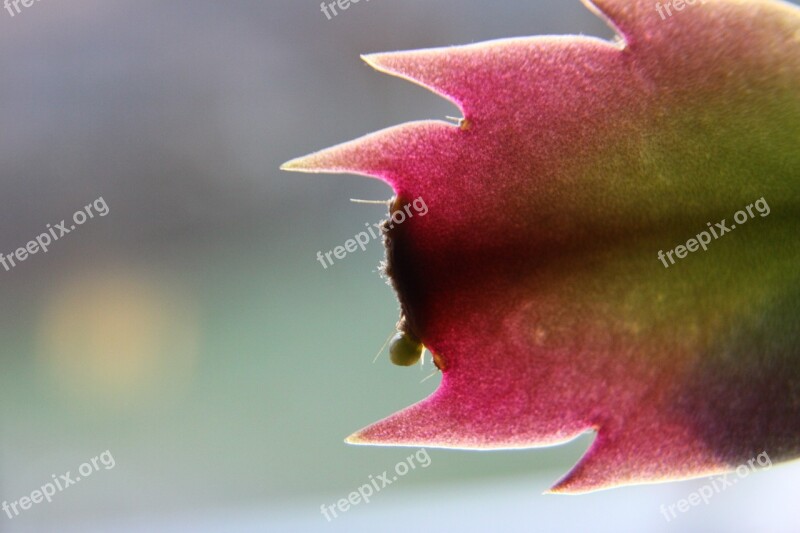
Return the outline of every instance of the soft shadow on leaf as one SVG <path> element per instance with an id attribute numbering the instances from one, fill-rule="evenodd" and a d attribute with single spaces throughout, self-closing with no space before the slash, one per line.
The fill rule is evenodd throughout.
<path id="1" fill-rule="evenodd" d="M 690 478 L 728 471 L 766 451 L 774 462 L 800 457 L 800 19 L 798 8 L 776 1 L 706 0 L 664 17 L 650 0 L 597 0 L 595 6 L 621 34 L 619 43 L 581 36 L 518 38 L 460 47 L 369 55 L 364 58 L 378 70 L 414 81 L 454 101 L 465 115 L 461 127 L 435 120 L 405 124 L 289 162 L 287 171 L 360 173 L 387 181 L 401 200 L 423 197 L 429 208 L 427 216 L 410 219 L 387 234 L 388 269 L 402 306 L 403 328 L 436 354 L 444 376 L 434 395 L 349 437 L 350 443 L 483 449 L 536 447 L 564 442 L 590 429 L 598 432 L 591 449 L 553 491 L 576 493 L 629 484 Z M 724 222 L 729 231 L 718 230 L 703 248 L 686 243 Z"/>

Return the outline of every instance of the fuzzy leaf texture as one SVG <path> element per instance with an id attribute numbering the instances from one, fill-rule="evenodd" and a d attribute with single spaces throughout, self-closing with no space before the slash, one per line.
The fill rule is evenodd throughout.
<path id="1" fill-rule="evenodd" d="M 349 443 L 475 449 L 528 448 L 566 442 L 587 431 L 597 431 L 594 443 L 573 469 L 552 488 L 552 492 L 579 493 L 622 485 L 684 479 L 726 472 L 766 451 L 773 462 L 800 457 L 800 9 L 787 3 L 763 0 L 700 0 L 667 18 L 659 15 L 652 0 L 596 0 L 588 7 L 607 19 L 620 37 L 614 42 L 583 36 L 551 36 L 507 39 L 466 46 L 370 55 L 363 58 L 376 69 L 420 84 L 457 103 L 465 117 L 460 126 L 440 121 L 410 122 L 286 163 L 285 170 L 361 174 L 382 179 L 395 190 L 397 207 L 421 195 L 430 209 L 426 216 L 412 218 L 387 233 L 388 272 L 397 291 L 405 321 L 403 326 L 435 354 L 443 381 L 433 395 L 350 436 Z M 729 231 L 671 264 L 658 258 L 723 220 Z M 749 205 L 753 216 L 738 225 L 732 216 Z M 762 198 L 769 216 L 756 211 L 753 203 Z"/>

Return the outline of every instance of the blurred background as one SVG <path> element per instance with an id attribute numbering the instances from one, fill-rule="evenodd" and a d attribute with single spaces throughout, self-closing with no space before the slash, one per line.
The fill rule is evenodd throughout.
<path id="1" fill-rule="evenodd" d="M 508 452 L 428 451 L 432 460 L 329 523 L 319 508 L 337 501 L 414 453 L 415 449 L 355 447 L 342 442 L 348 434 L 432 393 L 439 375 L 420 383 L 433 367 L 393 368 L 386 355 L 370 363 L 398 319 L 397 299 L 377 271 L 384 252 L 377 242 L 324 270 L 315 258 L 317 251 L 328 251 L 386 214 L 383 206 L 352 204 L 350 198 L 387 200 L 392 191 L 381 183 L 361 177 L 288 174 L 277 169 L 285 160 L 404 121 L 460 115 L 455 107 L 423 89 L 373 71 L 358 58 L 363 53 L 470 43 L 495 38 L 541 34 L 582 33 L 610 39 L 611 31 L 576 0 L 491 1 L 447 0 L 362 1 L 328 20 L 315 0 L 40 1 L 14 15 L 0 10 L 0 252 L 7 255 L 102 196 L 109 209 L 0 276 L 0 500 L 12 502 L 108 450 L 116 463 L 10 519 L 0 512 L 0 531 L 138 532 L 185 531 L 800 531 L 800 511 L 796 504 L 799 463 L 761 472 L 668 523 L 658 509 L 685 497 L 707 480 L 626 488 L 577 497 L 541 495 L 589 448 L 591 434 L 557 448 Z"/>

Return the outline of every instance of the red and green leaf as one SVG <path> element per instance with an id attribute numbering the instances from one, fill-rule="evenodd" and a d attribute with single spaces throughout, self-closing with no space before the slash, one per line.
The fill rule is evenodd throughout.
<path id="1" fill-rule="evenodd" d="M 433 120 L 400 125 L 285 164 L 289 171 L 357 173 L 379 178 L 394 187 L 399 206 L 421 195 L 430 210 L 388 232 L 388 269 L 402 305 L 404 328 L 433 352 L 443 373 L 441 387 L 428 398 L 349 437 L 353 443 L 483 449 L 536 447 L 567 441 L 590 429 L 598 433 L 591 449 L 553 491 L 581 492 L 625 484 L 689 478 L 728 470 L 766 451 L 774 461 L 800 457 L 800 9 L 780 1 L 700 0 L 667 17 L 660 16 L 651 0 L 597 0 L 593 4 L 620 34 L 617 42 L 577 36 L 518 38 L 459 47 L 370 55 L 364 59 L 378 70 L 416 82 L 454 101 L 464 113 L 461 126 Z M 738 227 L 666 268 L 656 254 L 675 248 L 721 220 Z M 771 211 L 735 225 L 733 214 L 762 199 Z"/>

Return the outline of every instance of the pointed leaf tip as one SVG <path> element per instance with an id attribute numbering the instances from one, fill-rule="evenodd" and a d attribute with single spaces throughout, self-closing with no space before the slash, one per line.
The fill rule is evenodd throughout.
<path id="1" fill-rule="evenodd" d="M 434 144 L 445 145 L 459 130 L 458 126 L 441 121 L 416 121 L 389 128 L 301 157 L 289 161 L 280 166 L 281 170 L 309 173 L 351 173 L 379 179 L 392 183 L 416 179 L 416 174 L 407 171 L 408 161 L 425 157 L 426 151 Z"/>
<path id="2" fill-rule="evenodd" d="M 284 171 L 295 172 L 301 172 L 305 171 L 307 162 L 305 157 L 299 157 L 288 161 L 280 165 L 279 169 Z"/>
<path id="3" fill-rule="evenodd" d="M 477 49 L 473 51 L 466 47 L 450 47 L 448 48 L 435 48 L 398 52 L 374 53 L 360 56 L 364 61 L 377 71 L 404 79 L 421 86 L 452 102 L 463 112 L 463 105 L 465 101 L 475 98 L 474 92 L 465 81 L 474 77 L 475 69 L 478 62 L 477 57 L 484 53 Z"/>
<path id="4" fill-rule="evenodd" d="M 363 56 L 373 67 L 465 99 L 465 129 L 446 124 L 407 125 L 286 163 L 287 170 L 379 173 L 401 193 L 425 199 L 431 217 L 405 225 L 392 239 L 391 273 L 403 310 L 434 352 L 447 355 L 447 377 L 433 397 L 348 436 L 349 444 L 501 449 L 543 446 L 565 442 L 593 427 L 599 435 L 581 461 L 546 493 L 568 494 L 723 473 L 767 450 L 775 462 L 800 457 L 800 402 L 799 316 L 800 286 L 797 209 L 800 204 L 797 139 L 800 134 L 800 68 L 798 46 L 800 10 L 786 3 L 757 0 L 707 0 L 682 13 L 659 15 L 650 0 L 594 0 L 591 7 L 614 24 L 627 46 L 579 37 L 513 39 L 455 48 Z M 711 222 L 726 218 L 754 220 L 720 242 Z M 713 250 L 671 257 L 709 234 L 714 234 Z M 767 214 L 745 213 L 762 202 Z"/>

